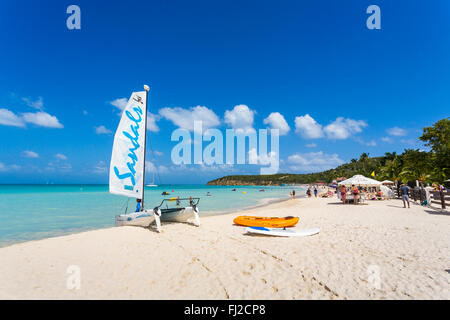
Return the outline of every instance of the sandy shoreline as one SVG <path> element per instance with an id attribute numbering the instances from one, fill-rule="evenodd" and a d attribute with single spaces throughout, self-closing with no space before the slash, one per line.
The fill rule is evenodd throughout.
<path id="1" fill-rule="evenodd" d="M 412 204 L 411 209 L 403 209 L 401 200 L 371 201 L 366 206 L 340 205 L 337 199 L 309 199 L 303 198 L 275 203 L 245 211 L 245 214 L 272 216 L 294 215 L 301 217 L 297 229 L 321 227 L 319 235 L 303 238 L 278 238 L 244 235 L 244 228 L 232 225 L 232 219 L 243 212 L 202 218 L 202 226 L 198 228 L 190 224 L 164 224 L 161 235 L 150 229 L 127 227 L 102 229 L 58 237 L 16 244 L 0 249 L 0 298 L 5 299 L 311 299 L 450 299 L 450 215 Z M 80 269 L 80 289 L 67 289 L 67 282 L 74 279 L 70 266 Z"/>

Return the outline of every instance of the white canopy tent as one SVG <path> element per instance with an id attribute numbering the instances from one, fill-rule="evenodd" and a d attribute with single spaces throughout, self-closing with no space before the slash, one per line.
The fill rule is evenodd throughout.
<path id="1" fill-rule="evenodd" d="M 389 180 L 385 180 L 380 183 L 382 184 L 384 185 L 385 184 L 393 184 L 395 183 Z"/>
<path id="2" fill-rule="evenodd" d="M 381 182 L 377 181 L 378 180 L 371 179 L 361 175 L 356 175 L 346 180 L 339 182 L 338 185 L 350 186 L 355 185 L 355 186 L 372 187 L 377 187 L 379 188 L 381 186 Z"/>

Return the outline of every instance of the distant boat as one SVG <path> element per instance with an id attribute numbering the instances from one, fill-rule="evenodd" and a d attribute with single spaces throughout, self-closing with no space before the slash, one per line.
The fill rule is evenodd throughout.
<path id="1" fill-rule="evenodd" d="M 154 180 L 154 171 L 153 173 L 153 178 L 151 183 L 146 185 L 146 187 L 156 187 L 159 186 L 154 183 L 155 178 Z"/>
<path id="2" fill-rule="evenodd" d="M 114 137 L 113 150 L 110 164 L 109 187 L 109 192 L 115 194 L 137 199 L 141 203 L 140 207 L 136 212 L 121 214 L 115 217 L 116 226 L 130 225 L 139 226 L 149 226 L 151 223 L 156 222 L 158 232 L 161 231 L 161 221 L 185 221 L 194 216 L 197 225 L 200 225 L 198 205 L 199 198 L 180 199 L 189 203 L 185 206 L 181 206 L 179 201 L 177 201 L 176 207 L 169 208 L 168 199 L 164 199 L 159 206 L 152 209 L 144 209 L 145 163 L 147 116 L 147 103 L 149 87 L 145 85 L 144 87 L 145 91 L 137 92 L 133 92 L 124 110 L 116 132 Z"/>

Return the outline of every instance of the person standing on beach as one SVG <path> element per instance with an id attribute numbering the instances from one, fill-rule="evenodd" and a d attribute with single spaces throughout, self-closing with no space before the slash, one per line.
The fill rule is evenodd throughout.
<path id="1" fill-rule="evenodd" d="M 295 198 L 295 190 L 292 190 L 292 194 L 294 200 Z"/>
<path id="2" fill-rule="evenodd" d="M 309 189 L 309 186 L 306 192 L 306 194 L 309 196 L 307 197 L 311 197 L 311 193 L 312 194 L 310 187 Z"/>
<path id="3" fill-rule="evenodd" d="M 352 186 L 352 192 L 354 199 L 354 204 L 356 205 L 358 201 L 358 195 L 359 193 L 358 188 L 353 185 Z"/>
<path id="4" fill-rule="evenodd" d="M 317 196 L 318 191 L 316 187 L 314 187 L 314 194 L 316 198 Z"/>
<path id="5" fill-rule="evenodd" d="M 401 188 L 402 200 L 403 200 L 404 208 L 406 208 L 406 203 L 404 202 L 407 202 L 408 206 L 408 208 L 410 208 L 409 197 L 408 195 L 409 191 L 409 187 L 407 185 L 403 184 Z"/>
<path id="6" fill-rule="evenodd" d="M 137 203 L 137 206 L 135 212 L 140 212 L 141 210 L 141 199 L 136 199 Z"/>
<path id="7" fill-rule="evenodd" d="M 344 205 L 346 202 L 346 188 L 343 184 L 340 188 L 340 189 L 341 198 Z"/>

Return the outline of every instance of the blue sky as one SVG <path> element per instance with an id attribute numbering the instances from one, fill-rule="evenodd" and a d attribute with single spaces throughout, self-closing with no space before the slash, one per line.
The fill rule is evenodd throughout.
<path id="1" fill-rule="evenodd" d="M 107 183 L 113 136 L 120 119 L 120 105 L 134 91 L 141 91 L 143 83 L 150 84 L 149 109 L 155 122 L 148 134 L 150 149 L 147 158 L 158 168 L 161 183 L 201 183 L 226 174 L 257 173 L 260 167 L 253 165 L 224 168 L 219 166 L 178 168 L 171 163 L 170 152 L 176 143 L 169 140 L 172 131 L 190 119 L 207 114 L 217 116 L 213 126 L 223 130 L 244 125 L 257 129 L 280 125 L 280 115 L 285 119 L 290 131 L 280 137 L 281 172 L 311 172 L 329 168 L 358 157 L 363 151 L 375 156 L 394 151 L 401 152 L 406 148 L 424 148 L 417 140 L 423 127 L 449 116 L 450 82 L 450 3 L 446 1 L 230 1 L 19 1 L 4 0 L 0 5 L 0 183 Z M 370 30 L 366 27 L 367 7 L 374 4 L 381 8 L 381 30 Z M 73 3 L 81 8 L 81 30 L 68 30 L 66 8 Z M 182 114 L 177 123 L 172 116 Z M 280 114 L 263 121 L 276 111 Z"/>

